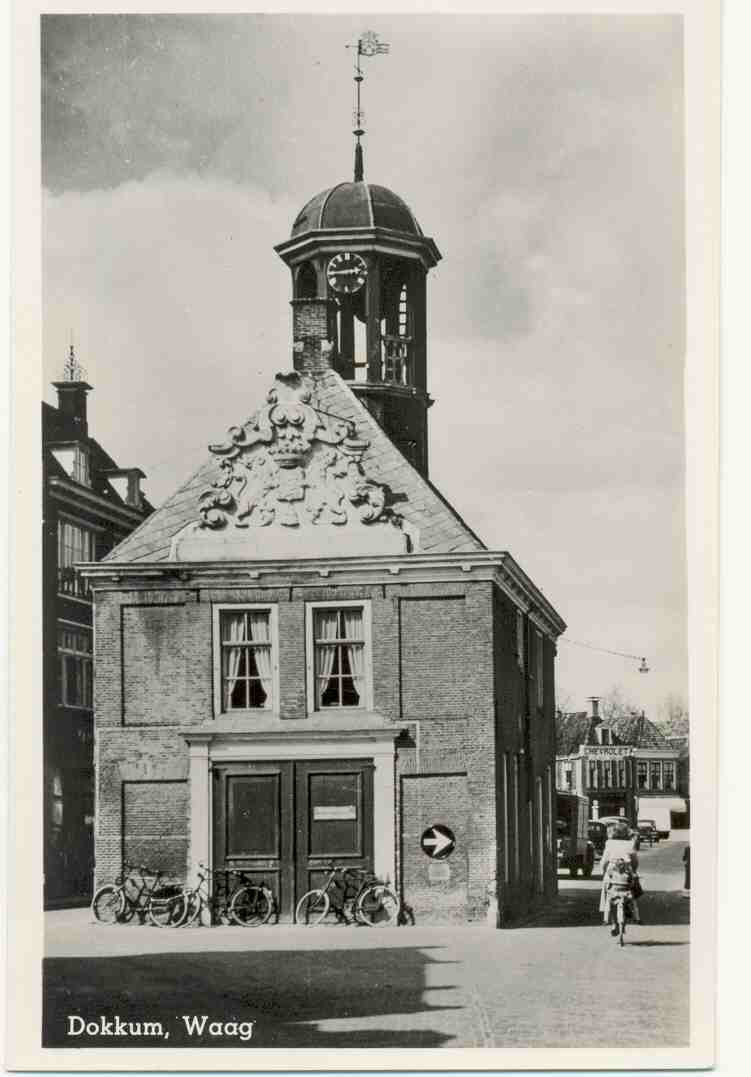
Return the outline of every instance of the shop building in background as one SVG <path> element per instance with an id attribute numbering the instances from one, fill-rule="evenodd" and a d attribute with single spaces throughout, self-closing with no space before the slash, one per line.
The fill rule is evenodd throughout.
<path id="1" fill-rule="evenodd" d="M 599 716 L 599 699 L 591 697 L 592 711 L 556 715 L 556 785 L 559 790 L 574 792 L 589 799 L 592 819 L 608 816 L 624 816 L 631 824 L 642 818 L 656 819 L 659 830 L 684 829 L 687 825 L 688 804 L 679 787 L 680 750 L 643 713 L 604 719 Z"/>

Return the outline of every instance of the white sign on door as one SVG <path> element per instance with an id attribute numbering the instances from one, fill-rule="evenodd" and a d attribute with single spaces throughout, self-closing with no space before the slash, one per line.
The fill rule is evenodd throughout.
<path id="1" fill-rule="evenodd" d="M 313 811 L 313 817 L 315 821 L 338 820 L 353 820 L 357 818 L 356 805 L 315 805 Z"/>

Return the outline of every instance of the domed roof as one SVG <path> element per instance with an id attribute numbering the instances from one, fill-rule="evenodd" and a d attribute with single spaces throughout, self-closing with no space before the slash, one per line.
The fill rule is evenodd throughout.
<path id="1" fill-rule="evenodd" d="M 341 183 L 318 194 L 307 203 L 298 215 L 292 227 L 291 237 L 295 238 L 313 230 L 326 229 L 344 229 L 364 227 L 390 229 L 422 238 L 423 234 L 417 221 L 409 208 L 402 199 L 388 188 L 363 181 Z"/>

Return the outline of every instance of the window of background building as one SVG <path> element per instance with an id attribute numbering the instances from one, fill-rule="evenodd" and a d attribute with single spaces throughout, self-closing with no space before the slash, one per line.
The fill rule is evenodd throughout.
<path id="1" fill-rule="evenodd" d="M 542 708 L 544 704 L 544 678 L 543 674 L 544 666 L 543 637 L 541 632 L 537 631 L 535 635 L 536 689 L 536 701 L 538 707 Z"/>
<path id="2" fill-rule="evenodd" d="M 93 531 L 81 525 L 65 520 L 58 520 L 58 593 L 86 598 L 90 593 L 87 581 L 78 574 L 72 566 L 76 563 L 96 560 L 96 539 Z"/>
<path id="3" fill-rule="evenodd" d="M 590 788 L 596 788 L 596 767 L 594 761 L 589 761 L 589 784 Z"/>
<path id="4" fill-rule="evenodd" d="M 217 608 L 219 625 L 219 666 L 221 682 L 221 710 L 226 712 L 240 710 L 275 709 L 275 688 L 277 660 L 275 610 L 270 607 Z"/>
<path id="5" fill-rule="evenodd" d="M 504 880 L 507 884 L 510 880 L 510 844 L 511 834 L 509 805 L 511 792 L 509 782 L 509 776 L 508 753 L 504 753 L 503 758 L 503 779 L 504 801 Z"/>
<path id="6" fill-rule="evenodd" d="M 522 611 L 516 610 L 516 651 L 518 667 L 523 673 L 525 665 L 524 628 L 524 617 Z"/>
<path id="7" fill-rule="evenodd" d="M 70 444 L 52 447 L 53 456 L 69 476 L 77 482 L 87 486 L 91 486 L 90 452 L 87 446 L 78 444 Z"/>
<path id="8" fill-rule="evenodd" d="M 671 790 L 675 789 L 675 772 L 674 763 L 671 761 L 665 761 L 663 764 L 663 781 L 665 790 Z"/>
<path id="9" fill-rule="evenodd" d="M 626 783 L 625 776 L 625 761 L 622 759 L 620 759 L 617 764 L 618 778 L 617 776 L 618 786 L 620 787 L 624 787 Z"/>
<path id="10" fill-rule="evenodd" d="M 309 608 L 309 652 L 312 656 L 313 705 L 315 710 L 334 708 L 368 708 L 372 706 L 371 691 L 370 607 L 368 603 L 350 603 L 352 604 L 324 605 L 312 604 Z"/>
<path id="11" fill-rule="evenodd" d="M 514 876 L 515 880 L 519 880 L 520 876 L 520 793 L 519 770 L 519 756 L 515 753 L 514 760 L 514 770 L 513 774 L 514 780 Z"/>
<path id="12" fill-rule="evenodd" d="M 62 623 L 58 624 L 58 651 L 60 686 L 60 700 L 63 705 L 90 709 L 93 705 L 92 631 L 88 627 Z"/>
<path id="13" fill-rule="evenodd" d="M 647 780 L 648 770 L 646 761 L 637 761 L 637 787 L 640 789 L 647 789 Z"/>
<path id="14" fill-rule="evenodd" d="M 56 830 L 61 830 L 63 825 L 63 789 L 61 775 L 59 771 L 55 771 L 52 777 L 50 793 L 50 818 L 51 826 Z"/>
<path id="15" fill-rule="evenodd" d="M 660 761 L 652 761 L 650 765 L 650 789 L 661 789 L 662 785 L 661 775 L 662 767 Z"/>

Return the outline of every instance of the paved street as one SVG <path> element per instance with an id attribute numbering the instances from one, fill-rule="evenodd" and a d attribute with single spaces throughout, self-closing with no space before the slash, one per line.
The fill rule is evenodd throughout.
<path id="1" fill-rule="evenodd" d="M 646 893 L 640 904 L 645 925 L 630 928 L 622 951 L 603 926 L 597 909 L 600 874 L 587 881 L 559 877 L 560 893 L 555 906 L 512 930 L 494 931 L 479 927 L 321 928 L 277 927 L 164 930 L 143 926 L 104 927 L 92 923 L 88 909 L 47 913 L 47 959 L 45 963 L 46 1046 L 93 1046 L 374 1047 L 677 1046 L 688 1042 L 689 899 L 682 891 L 682 841 L 674 840 L 641 851 L 641 871 Z M 122 1022 L 161 1022 L 157 1036 L 66 1036 L 69 1015 L 81 1015 L 87 1022 L 119 1016 Z M 211 1021 L 253 1022 L 252 1038 L 241 1041 L 233 1024 L 210 1035 Z M 207 1016 L 202 1035 L 189 1035 L 182 1015 Z"/>

